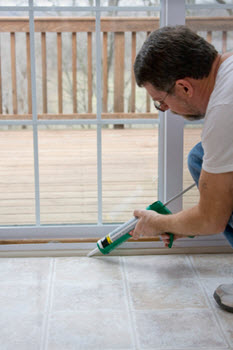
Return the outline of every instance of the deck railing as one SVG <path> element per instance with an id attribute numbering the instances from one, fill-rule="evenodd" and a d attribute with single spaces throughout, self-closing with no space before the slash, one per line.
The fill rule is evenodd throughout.
<path id="1" fill-rule="evenodd" d="M 95 31 L 95 18 L 89 17 L 78 18 L 56 17 L 54 18 L 35 18 L 35 32 L 40 33 L 41 47 L 41 85 L 42 89 L 41 96 L 41 110 L 38 114 L 38 119 L 64 119 L 69 118 L 74 119 L 97 118 L 93 108 L 93 75 L 94 69 L 93 58 L 95 54 L 93 46 Z M 150 100 L 148 95 L 146 96 L 145 111 L 139 113 L 136 108 L 136 86 L 133 71 L 133 64 L 136 53 L 137 38 L 139 33 L 144 32 L 146 37 L 149 33 L 159 27 L 159 19 L 153 17 L 141 18 L 124 17 L 120 18 L 110 17 L 101 19 L 102 43 L 102 104 L 103 118 L 150 118 L 154 117 L 150 109 Z M 1 50 L 0 63 L 0 119 L 4 120 L 17 119 L 32 119 L 31 72 L 30 49 L 29 23 L 28 18 L 1 17 L 0 22 L 0 32 L 9 33 L 10 47 L 10 54 Z M 206 32 L 206 39 L 211 43 L 213 32 L 221 32 L 221 43 L 222 53 L 227 50 L 228 33 L 233 30 L 233 22 L 231 17 L 217 17 L 213 18 L 201 17 L 188 17 L 185 22 L 189 27 L 196 31 Z M 47 36 L 51 32 L 56 33 L 56 40 L 57 50 L 53 50 L 57 55 L 57 99 L 57 113 L 48 113 L 48 80 L 47 63 L 49 52 L 46 44 Z M 27 95 L 27 112 L 20 113 L 18 108 L 17 73 L 18 57 L 16 53 L 16 33 L 25 33 L 26 39 L 25 53 L 26 63 Z M 78 111 L 77 98 L 79 92 L 77 88 L 77 67 L 78 63 L 77 50 L 79 48 L 78 35 L 81 31 L 86 33 L 87 60 L 86 64 L 87 80 L 87 108 L 85 113 Z M 71 74 L 72 80 L 72 113 L 64 113 L 63 103 L 64 99 L 63 92 L 63 56 L 62 52 L 63 40 L 63 33 L 69 32 L 72 43 L 72 53 L 70 58 L 72 70 Z M 109 93 L 109 72 L 108 68 L 109 60 L 108 54 L 109 36 L 113 32 L 113 78 L 111 82 L 113 86 L 113 109 L 109 111 L 108 103 Z M 11 84 L 3 84 L 4 71 L 1 65 L 1 59 L 4 54 L 10 55 Z M 126 112 L 124 100 L 125 82 L 125 65 L 126 59 L 130 66 L 127 73 L 130 78 L 129 86 L 130 91 L 129 96 L 130 101 Z M 3 107 L 3 96 L 6 89 L 11 93 L 12 113 L 7 109 Z M 126 57 L 126 46 L 125 42 L 126 32 L 130 37 L 130 57 Z"/>

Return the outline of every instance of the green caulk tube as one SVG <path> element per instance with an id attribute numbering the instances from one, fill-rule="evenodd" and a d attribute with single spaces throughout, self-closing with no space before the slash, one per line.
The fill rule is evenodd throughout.
<path id="1" fill-rule="evenodd" d="M 97 241 L 97 247 L 86 256 L 90 257 L 94 255 L 99 251 L 104 255 L 108 254 L 118 246 L 132 237 L 129 233 L 134 229 L 138 221 L 138 218 L 134 217 L 118 227 L 106 236 Z M 161 201 L 157 201 L 153 203 L 146 208 L 148 210 L 152 210 L 160 214 L 172 214 L 170 210 L 165 206 L 182 195 L 193 187 L 194 187 L 195 183 L 194 183 L 183 191 L 177 195 L 173 197 L 168 201 L 164 205 Z M 172 247 L 174 236 L 172 233 L 169 233 L 170 237 L 170 242 L 168 246 L 170 248 Z"/>

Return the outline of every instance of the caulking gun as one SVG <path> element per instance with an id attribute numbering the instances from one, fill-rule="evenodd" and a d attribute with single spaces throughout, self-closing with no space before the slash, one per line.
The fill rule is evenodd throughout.
<path id="1" fill-rule="evenodd" d="M 105 255 L 109 253 L 113 250 L 118 246 L 127 240 L 132 237 L 129 233 L 134 229 L 138 221 L 138 218 L 134 217 L 118 227 L 106 236 L 97 241 L 97 248 L 88 253 L 88 258 L 94 255 L 99 251 Z M 160 214 L 172 214 L 170 210 L 166 206 L 173 201 L 178 198 L 185 193 L 195 186 L 195 183 L 194 183 L 181 192 L 173 197 L 164 204 L 160 200 L 153 203 L 146 208 L 148 210 L 152 210 Z M 168 246 L 170 248 L 172 247 L 174 236 L 172 233 L 169 233 L 170 237 L 170 242 Z"/>

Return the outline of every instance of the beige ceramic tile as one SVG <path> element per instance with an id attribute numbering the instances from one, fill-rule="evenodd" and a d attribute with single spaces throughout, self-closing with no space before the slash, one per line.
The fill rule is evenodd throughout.
<path id="1" fill-rule="evenodd" d="M 218 328 L 218 326 L 211 312 L 207 310 L 197 310 L 162 311 L 140 312 L 135 312 L 137 328 L 140 346 L 140 349 L 155 349 L 159 348 L 166 349 L 177 349 L 181 348 L 186 350 L 190 348 L 199 350 L 206 348 L 213 350 L 220 347 L 227 348 L 227 345 L 221 332 Z"/>
<path id="2" fill-rule="evenodd" d="M 42 327 L 43 314 L 23 313 L 24 312 L 16 313 L 18 312 L 10 313 L 0 313 L 0 350 L 40 350 Z"/>
<path id="3" fill-rule="evenodd" d="M 203 285 L 210 302 L 211 302 L 214 311 L 216 315 L 227 340 L 232 347 L 233 347 L 233 314 L 225 311 L 220 308 L 213 297 L 213 294 L 218 285 L 231 283 L 233 281 L 229 281 L 229 278 L 220 278 L 216 279 L 210 278 L 209 279 L 205 279 L 201 280 L 202 285 Z"/>
<path id="4" fill-rule="evenodd" d="M 233 314 L 222 310 L 219 308 L 218 307 L 217 312 L 218 319 L 220 323 L 224 334 L 231 347 L 233 348 Z"/>
<path id="5" fill-rule="evenodd" d="M 40 280 L 44 279 L 48 279 L 50 270 L 51 263 L 52 259 L 50 258 L 0 258 L 0 282 L 8 281 L 21 281 L 28 282 Z"/>
<path id="6" fill-rule="evenodd" d="M 233 279 L 233 254 L 207 254 L 205 255 L 193 255 L 191 258 L 192 262 L 193 260 L 193 265 L 195 268 L 200 278 L 211 278 L 228 277 L 232 279 Z"/>
<path id="7" fill-rule="evenodd" d="M 56 258 L 56 280 L 73 281 L 79 281 L 85 283 L 90 281 L 94 282 L 105 281 L 122 280 L 122 273 L 120 265 L 120 261 L 119 257 L 99 257 L 85 258 L 74 257 L 70 258 Z"/>
<path id="8" fill-rule="evenodd" d="M 217 305 L 213 297 L 214 292 L 217 287 L 221 284 L 230 283 L 232 282 L 233 284 L 233 277 L 231 282 L 228 277 L 220 277 L 218 278 L 210 278 L 200 279 L 200 282 L 204 289 L 209 301 L 215 305 Z"/>
<path id="9" fill-rule="evenodd" d="M 48 285 L 47 281 L 42 280 L 38 280 L 38 282 L 29 283 L 15 282 L 4 283 L 0 283 L 0 307 L 1 313 L 6 315 L 9 313 L 20 315 L 21 313 L 28 314 L 34 313 L 38 312 L 39 313 L 44 311 L 45 307 Z"/>
<path id="10" fill-rule="evenodd" d="M 161 279 L 160 281 L 144 281 L 143 283 L 139 282 L 130 282 L 130 293 L 132 297 L 133 308 L 136 310 L 141 310 L 172 309 L 201 308 L 207 308 L 208 306 L 206 302 L 205 296 L 201 288 L 196 280 L 187 279 L 177 280 L 172 279 L 168 280 Z"/>
<path id="11" fill-rule="evenodd" d="M 56 282 L 54 286 L 53 311 L 72 311 L 105 310 L 116 310 L 127 311 L 127 303 L 124 290 L 123 283 L 118 281 L 113 281 L 110 283 L 104 283 L 100 281 L 93 281 L 82 283 L 78 280 L 71 283 L 69 283 L 62 281 Z"/>
<path id="12" fill-rule="evenodd" d="M 108 350 L 119 349 L 123 350 L 138 349 L 159 350 L 166 349 L 173 350 L 205 349 L 212 350 L 229 349 L 228 344 L 233 348 L 232 316 L 221 311 L 215 304 L 212 294 L 217 285 L 232 278 L 232 255 L 198 255 L 190 258 L 184 255 L 123 257 L 68 258 L 0 259 L 0 350 L 56 350 L 85 349 Z M 50 302 L 51 310 L 46 334 L 42 335 L 42 324 L 47 298 L 49 278 L 51 275 L 53 262 L 55 268 Z M 134 331 L 127 312 L 129 306 L 136 322 L 139 346 L 135 346 L 133 337 Z M 128 302 L 128 295 L 125 289 L 125 281 L 129 288 L 130 306 Z M 41 339 L 48 342 L 46 347 L 42 349 L 40 343 Z M 192 267 L 192 262 L 196 270 L 196 273 Z M 47 334 L 48 338 L 43 337 Z"/>
<path id="13" fill-rule="evenodd" d="M 92 350 L 125 349 L 129 350 L 133 348 L 132 332 L 126 312 L 111 312 L 99 310 L 94 312 L 90 310 L 87 312 L 61 312 L 53 314 L 51 318 L 48 342 L 48 350 Z"/>
<path id="14" fill-rule="evenodd" d="M 142 256 L 128 257 L 124 257 L 124 265 L 127 273 L 127 277 L 129 281 L 143 281 L 162 280 L 179 279 L 190 278 L 195 279 L 196 277 L 189 260 L 185 255 L 172 255 L 168 256 L 164 255 L 156 255 L 154 256 Z"/>

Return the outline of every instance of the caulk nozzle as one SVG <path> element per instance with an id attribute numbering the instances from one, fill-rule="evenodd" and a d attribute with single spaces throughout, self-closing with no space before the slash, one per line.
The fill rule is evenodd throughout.
<path id="1" fill-rule="evenodd" d="M 88 253 L 87 256 L 88 257 L 90 257 L 96 254 L 99 250 L 100 249 L 96 248 L 95 249 Z"/>

